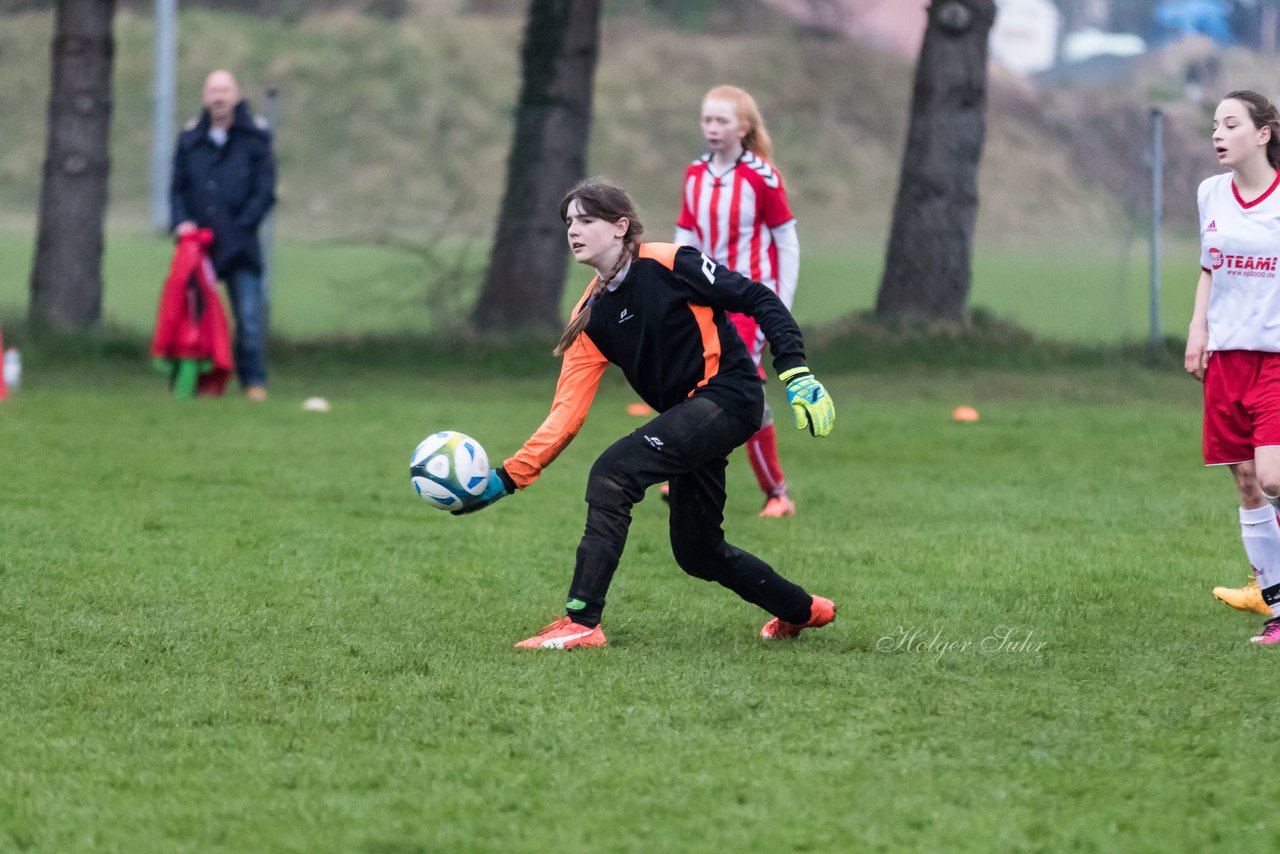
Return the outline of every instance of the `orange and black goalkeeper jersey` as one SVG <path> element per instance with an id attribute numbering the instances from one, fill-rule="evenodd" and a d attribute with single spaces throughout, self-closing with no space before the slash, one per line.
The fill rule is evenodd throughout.
<path id="1" fill-rule="evenodd" d="M 757 370 L 726 312 L 740 312 L 757 320 L 770 345 L 775 369 L 778 373 L 805 363 L 801 334 L 789 312 L 772 290 L 708 259 L 695 248 L 662 243 L 645 243 L 620 286 L 597 297 L 586 329 L 565 354 L 551 412 L 533 436 L 503 466 L 518 487 L 526 487 L 568 445 L 580 430 L 607 364 L 617 364 L 639 396 L 659 413 L 694 395 L 704 396 L 750 423 L 760 422 L 764 395 Z M 586 292 L 573 311 L 580 311 Z"/>

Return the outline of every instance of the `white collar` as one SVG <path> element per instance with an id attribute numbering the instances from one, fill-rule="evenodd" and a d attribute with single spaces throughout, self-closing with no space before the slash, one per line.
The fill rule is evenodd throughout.
<path id="1" fill-rule="evenodd" d="M 605 288 L 610 292 L 615 291 L 625 280 L 629 271 L 633 259 L 629 259 L 625 265 L 620 269 L 614 278 Z M 606 276 L 597 268 L 596 273 L 597 277 L 603 280 Z"/>

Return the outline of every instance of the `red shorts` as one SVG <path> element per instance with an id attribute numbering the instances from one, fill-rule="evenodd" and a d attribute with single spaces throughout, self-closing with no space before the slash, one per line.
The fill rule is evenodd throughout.
<path id="1" fill-rule="evenodd" d="M 761 361 L 763 342 L 758 323 L 751 316 L 730 311 L 729 317 L 747 348 L 757 368 L 759 375 L 763 380 L 767 376 Z"/>
<path id="2" fill-rule="evenodd" d="M 1209 357 L 1204 384 L 1203 456 L 1206 465 L 1224 465 L 1253 460 L 1258 447 L 1280 445 L 1280 353 L 1243 350 L 1213 351 Z"/>

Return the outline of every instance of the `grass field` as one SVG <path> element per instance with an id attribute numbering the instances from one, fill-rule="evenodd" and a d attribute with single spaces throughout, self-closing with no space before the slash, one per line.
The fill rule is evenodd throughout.
<path id="1" fill-rule="evenodd" d="M 278 244 L 273 282 L 272 330 L 293 339 L 427 331 L 465 316 L 478 293 L 489 245 L 467 246 L 465 252 L 436 249 L 431 257 L 404 248 L 281 238 Z M 1086 249 L 1060 245 L 1043 249 L 977 246 L 970 306 L 988 309 L 1045 338 L 1092 344 L 1144 339 L 1149 327 L 1148 249 L 1138 242 Z M 838 248 L 818 245 L 804 251 L 795 307 L 796 318 L 809 329 L 873 307 L 883 266 L 883 247 L 851 245 Z M 149 334 L 173 245 L 165 239 L 127 232 L 111 232 L 104 261 L 104 318 L 110 325 L 135 333 Z M 1183 239 L 1169 239 L 1165 257 L 1161 326 L 1167 335 L 1184 338 L 1194 293 L 1197 248 Z M 0 230 L 0 318 L 20 318 L 26 313 L 33 248 L 33 231 Z M 587 283 L 583 269 L 570 267 L 564 307 L 566 314 Z"/>
<path id="2" fill-rule="evenodd" d="M 0 408 L 3 496 L 0 518 L 0 850 L 65 851 L 1209 851 L 1274 850 L 1280 843 L 1261 742 L 1273 720 L 1263 652 L 1245 642 L 1261 619 L 1228 611 L 1207 595 L 1210 584 L 1241 579 L 1245 568 L 1227 476 L 1199 467 L 1197 389 L 1173 371 L 871 372 L 826 377 L 840 410 L 835 435 L 819 442 L 788 428 L 779 442 L 801 515 L 763 523 L 746 461 L 731 460 L 729 537 L 841 606 L 836 624 L 792 642 L 767 644 L 754 637 L 766 616 L 722 590 L 685 578 L 670 561 L 661 502 L 640 504 L 606 615 L 609 648 L 573 654 L 516 653 L 510 645 L 545 623 L 562 602 L 583 517 L 582 484 L 594 455 L 638 422 L 623 413 L 631 395 L 610 379 L 580 437 L 533 488 L 477 515 L 455 520 L 414 498 L 404 469 L 415 441 L 441 426 L 469 430 L 501 458 L 546 414 L 553 374 L 501 380 L 283 362 L 269 402 L 170 400 L 157 377 L 114 358 L 78 364 L 36 359 L 23 389 Z M 318 393 L 334 402 L 330 415 L 301 412 L 299 401 Z M 957 425 L 948 414 L 959 402 L 978 406 L 982 421 Z"/>

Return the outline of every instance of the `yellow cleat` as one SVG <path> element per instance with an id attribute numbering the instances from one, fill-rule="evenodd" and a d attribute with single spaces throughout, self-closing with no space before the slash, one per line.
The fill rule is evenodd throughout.
<path id="1" fill-rule="evenodd" d="M 1239 610 L 1257 613 L 1272 616 L 1271 608 L 1263 600 L 1258 583 L 1255 578 L 1241 588 L 1232 588 L 1221 586 L 1213 588 L 1212 593 L 1219 600 Z"/>

